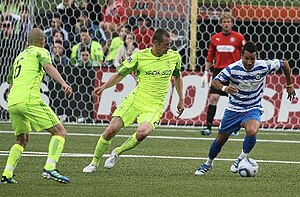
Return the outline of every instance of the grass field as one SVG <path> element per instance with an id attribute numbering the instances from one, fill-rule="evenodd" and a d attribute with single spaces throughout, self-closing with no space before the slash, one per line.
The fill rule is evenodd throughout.
<path id="1" fill-rule="evenodd" d="M 300 196 L 300 155 L 299 151 L 300 143 L 300 133 L 284 131 L 261 131 L 258 137 L 257 143 L 250 156 L 258 161 L 259 167 L 259 174 L 253 178 L 243 178 L 229 171 L 231 165 L 240 152 L 244 135 L 242 131 L 238 137 L 232 137 L 215 162 L 215 168 L 205 176 L 199 177 L 194 176 L 194 172 L 200 164 L 205 161 L 210 144 L 216 133 L 209 137 L 201 136 L 196 128 L 158 128 L 142 143 L 134 149 L 124 153 L 114 168 L 110 170 L 103 169 L 104 158 L 97 172 L 88 174 L 82 173 L 82 169 L 91 161 L 93 150 L 103 127 L 97 126 L 78 126 L 67 125 L 68 135 L 63 155 L 60 160 L 58 167 L 62 174 L 68 175 L 71 180 L 70 184 L 61 184 L 51 180 L 42 179 L 41 172 L 45 162 L 50 135 L 46 133 L 32 133 L 28 146 L 15 172 L 18 185 L 0 185 L 0 196 L 122 196 L 265 196 Z M 15 140 L 9 124 L 0 124 L 0 170 L 4 169 L 8 151 Z M 105 157 L 107 157 L 111 150 L 127 139 L 135 128 L 129 128 L 122 130 L 114 140 Z"/>

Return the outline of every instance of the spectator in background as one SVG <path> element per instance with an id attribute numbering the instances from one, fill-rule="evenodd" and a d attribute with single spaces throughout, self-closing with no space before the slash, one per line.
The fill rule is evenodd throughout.
<path id="1" fill-rule="evenodd" d="M 57 6 L 57 10 L 61 18 L 61 20 L 63 24 L 64 29 L 69 33 L 72 33 L 70 34 L 70 38 L 71 42 L 74 38 L 73 37 L 74 30 L 77 20 L 80 16 L 80 10 L 77 3 L 73 0 L 62 0 L 62 3 L 58 4 Z"/>
<path id="2" fill-rule="evenodd" d="M 91 59 L 91 55 L 88 47 L 86 46 L 85 46 L 80 49 L 80 57 L 76 63 L 75 66 L 80 67 L 92 68 L 92 67 L 96 68 L 94 67 L 100 67 L 101 65 L 98 61 L 94 61 Z"/>
<path id="3" fill-rule="evenodd" d="M 117 54 L 114 60 L 114 66 L 117 67 L 121 65 L 123 61 L 133 54 L 134 53 L 139 51 L 137 45 L 135 41 L 135 37 L 133 33 L 129 33 L 125 36 L 124 40 L 125 39 L 123 46 L 120 48 L 119 49 Z"/>
<path id="4" fill-rule="evenodd" d="M 113 38 L 113 39 L 109 47 L 108 52 L 105 63 L 105 66 L 110 67 L 114 67 L 114 60 L 117 54 L 119 49 L 124 45 L 124 39 L 126 35 L 130 32 L 129 27 L 126 26 L 125 28 L 125 26 L 121 28 L 120 32 L 118 37 Z"/>
<path id="5" fill-rule="evenodd" d="M 58 64 L 63 66 L 67 65 L 67 57 L 65 51 L 65 49 L 61 40 L 60 39 L 56 39 L 55 41 L 54 39 L 54 43 L 51 52 L 52 50 L 51 56 L 52 54 L 52 60 L 54 65 L 58 65 Z"/>
<path id="6" fill-rule="evenodd" d="M 65 53 L 69 58 L 71 54 L 70 44 L 69 41 L 64 38 L 64 34 L 58 29 L 53 29 L 52 32 L 52 40 L 51 38 L 52 42 L 51 43 L 47 43 L 45 46 L 46 49 L 50 51 L 50 53 L 54 52 L 52 50 L 54 44 L 58 39 L 63 45 L 63 47 L 65 51 Z"/>
<path id="7" fill-rule="evenodd" d="M 87 47 L 89 50 L 91 56 L 91 60 L 98 62 L 100 64 L 102 64 L 104 59 L 104 55 L 102 49 L 101 44 L 96 41 L 94 41 L 92 40 L 88 30 L 86 27 L 81 27 L 80 36 L 80 42 L 74 46 L 73 46 L 72 50 L 71 59 L 71 64 L 74 65 L 76 64 L 80 57 L 80 52 L 83 47 Z"/>
<path id="8" fill-rule="evenodd" d="M 127 23 L 127 18 L 125 14 L 125 10 L 124 8 L 123 1 L 121 0 L 107 0 L 105 5 L 102 9 L 102 15 L 103 19 L 101 23 L 102 28 L 106 31 L 109 39 L 112 39 L 113 35 L 113 33 L 118 33 L 123 26 Z"/>
<path id="9" fill-rule="evenodd" d="M 18 15 L 20 14 L 20 6 L 24 3 L 20 3 L 20 1 L 18 0 L 3 0 L 2 2 L 1 0 L 0 7 L 0 12 L 5 16 L 10 16 L 11 14 Z"/>
<path id="10" fill-rule="evenodd" d="M 102 21 L 101 12 L 101 7 L 97 0 L 83 0 L 81 5 L 80 7 L 81 11 L 87 11 L 88 13 L 88 17 L 92 22 L 94 24 L 99 26 L 101 19 Z"/>
<path id="11" fill-rule="evenodd" d="M 27 6 L 25 5 L 21 5 L 23 6 L 18 6 L 19 10 L 20 11 L 15 11 L 15 13 L 13 13 L 13 12 L 6 15 L 7 16 L 11 16 L 13 21 L 14 21 L 15 25 L 15 33 L 20 34 L 20 38 L 23 40 L 26 40 L 27 36 L 27 34 L 29 31 L 31 27 L 31 25 L 30 20 L 28 16 L 29 16 L 29 11 Z"/>
<path id="12" fill-rule="evenodd" d="M 87 11 L 86 12 L 85 10 L 81 12 L 81 16 L 80 17 L 77 21 L 75 29 L 75 38 L 77 43 L 80 42 L 80 28 L 82 27 L 86 27 L 88 30 L 93 40 L 97 41 L 97 42 L 101 43 L 102 47 L 104 48 L 106 44 L 107 38 L 103 29 L 97 25 L 93 24 L 91 20 L 89 19 L 88 15 L 89 15 Z"/>
<path id="13" fill-rule="evenodd" d="M 147 16 L 142 16 L 138 18 L 137 23 L 137 28 L 132 32 L 134 33 L 136 37 L 136 41 L 140 50 L 143 49 L 153 46 L 152 45 L 151 39 L 154 33 L 154 31 L 149 27 L 148 26 L 148 21 L 146 17 Z"/>
<path id="14" fill-rule="evenodd" d="M 55 13 L 54 12 L 52 19 L 50 21 L 49 28 L 48 28 L 45 30 L 44 31 L 46 38 L 46 44 L 50 44 L 53 43 L 53 29 L 57 29 L 61 32 L 62 32 L 64 36 L 64 40 L 69 40 L 69 36 L 67 31 L 63 28 L 62 29 L 62 25 L 59 14 Z"/>

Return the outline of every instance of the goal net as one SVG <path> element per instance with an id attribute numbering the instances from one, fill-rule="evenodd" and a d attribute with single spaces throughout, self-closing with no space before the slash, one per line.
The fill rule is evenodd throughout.
<path id="1" fill-rule="evenodd" d="M 114 87 L 104 91 L 100 97 L 92 97 L 91 93 L 94 87 L 106 82 L 115 71 L 114 58 L 110 59 L 113 49 L 113 39 L 120 36 L 121 27 L 125 26 L 128 32 L 132 32 L 138 48 L 151 47 L 151 32 L 158 28 L 163 28 L 169 31 L 173 41 L 172 48 L 178 51 L 182 58 L 182 69 L 185 99 L 185 110 L 179 120 L 176 116 L 178 98 L 173 83 L 170 85 L 165 104 L 165 111 L 159 124 L 164 125 L 187 126 L 205 126 L 209 92 L 209 87 L 202 88 L 200 84 L 211 35 L 221 31 L 219 24 L 219 16 L 225 12 L 231 13 L 235 19 L 233 29 L 258 45 L 258 59 L 287 59 L 292 69 L 293 78 L 296 94 L 300 95 L 299 59 L 300 47 L 299 43 L 300 5 L 298 1 L 231 1 L 161 0 L 82 0 L 78 1 L 72 0 L 37 1 L 29 0 L 5 0 L 0 2 L 0 31 L 1 35 L 0 58 L 1 71 L 0 82 L 0 121 L 9 121 L 7 106 L 8 85 L 6 79 L 13 61 L 17 54 L 26 47 L 26 37 L 29 30 L 33 27 L 40 27 L 46 34 L 46 48 L 50 51 L 53 63 L 67 82 L 72 86 L 74 93 L 70 99 L 63 94 L 59 85 L 46 75 L 41 87 L 42 99 L 52 107 L 62 121 L 77 123 L 109 123 L 112 113 L 136 84 L 135 76 L 130 75 Z M 267 128 L 277 128 L 300 129 L 300 109 L 299 98 L 290 103 L 286 98 L 285 79 L 281 72 L 267 77 L 265 94 L 262 101 L 265 111 L 262 117 L 262 127 Z M 227 105 L 227 97 L 221 97 L 217 107 L 214 126 L 218 126 L 223 113 Z M 90 37 L 96 44 L 94 48 L 91 44 L 81 44 L 82 40 L 81 33 L 85 30 L 81 27 L 86 27 Z M 91 61 L 84 60 L 84 56 L 89 57 Z"/>

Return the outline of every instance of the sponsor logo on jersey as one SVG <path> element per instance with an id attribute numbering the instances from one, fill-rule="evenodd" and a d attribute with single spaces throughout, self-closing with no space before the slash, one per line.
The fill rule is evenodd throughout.
<path id="1" fill-rule="evenodd" d="M 132 58 L 131 56 L 127 58 L 127 62 L 130 63 L 131 63 L 133 59 Z"/>
<path id="2" fill-rule="evenodd" d="M 154 76 L 159 75 L 171 75 L 172 74 L 172 70 L 165 70 L 161 71 L 157 70 L 148 70 L 150 71 L 145 71 L 145 75 L 150 75 Z"/>
<path id="3" fill-rule="evenodd" d="M 220 52 L 234 52 L 235 47 L 231 45 L 218 45 L 217 47 L 217 51 Z"/>
<path id="4" fill-rule="evenodd" d="M 255 77 L 256 80 L 260 80 L 261 79 L 261 75 L 260 74 L 256 74 Z"/>

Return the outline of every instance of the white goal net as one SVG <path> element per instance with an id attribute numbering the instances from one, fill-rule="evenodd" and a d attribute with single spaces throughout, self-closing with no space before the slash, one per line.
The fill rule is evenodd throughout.
<path id="1" fill-rule="evenodd" d="M 206 115 L 209 91 L 208 87 L 201 88 L 200 83 L 211 36 L 220 31 L 219 16 L 225 12 L 231 13 L 235 19 L 233 29 L 244 35 L 246 39 L 256 43 L 259 50 L 258 59 L 287 59 L 291 67 L 297 95 L 300 95 L 299 87 L 300 81 L 299 73 L 300 69 L 299 59 L 300 47 L 299 43 L 300 27 L 300 1 L 241 1 L 157 0 L 56 0 L 52 1 L 26 0 L 3 0 L 0 4 L 0 64 L 1 68 L 0 87 L 0 121 L 8 121 L 7 102 L 8 85 L 6 81 L 9 70 L 16 55 L 26 47 L 26 37 L 29 30 L 33 27 L 38 27 L 45 31 L 47 43 L 46 47 L 52 55 L 53 63 L 69 84 L 73 87 L 74 93 L 71 98 L 66 98 L 59 86 L 53 80 L 46 76 L 41 87 L 42 99 L 50 105 L 62 120 L 66 122 L 83 123 L 101 123 L 105 124 L 109 122 L 113 111 L 136 84 L 134 76 L 129 75 L 120 84 L 104 91 L 101 97 L 92 98 L 91 93 L 94 87 L 104 83 L 115 71 L 117 49 L 120 45 L 115 38 L 123 39 L 122 35 L 123 27 L 126 27 L 126 34 L 132 33 L 138 48 L 151 47 L 151 36 L 156 28 L 164 28 L 170 32 L 173 40 L 172 48 L 178 50 L 182 58 L 182 64 L 185 98 L 185 110 L 180 119 L 176 118 L 176 107 L 178 99 L 173 85 L 170 86 L 164 112 L 160 125 L 201 126 L 206 125 Z M 267 78 L 265 94 L 263 100 L 265 111 L 262 117 L 264 128 L 277 128 L 300 129 L 300 99 L 290 102 L 286 99 L 285 82 L 284 76 L 279 73 Z M 227 97 L 221 98 L 217 110 L 214 125 L 218 125 L 227 104 Z M 82 35 L 86 29 L 90 39 L 86 44 Z"/>

